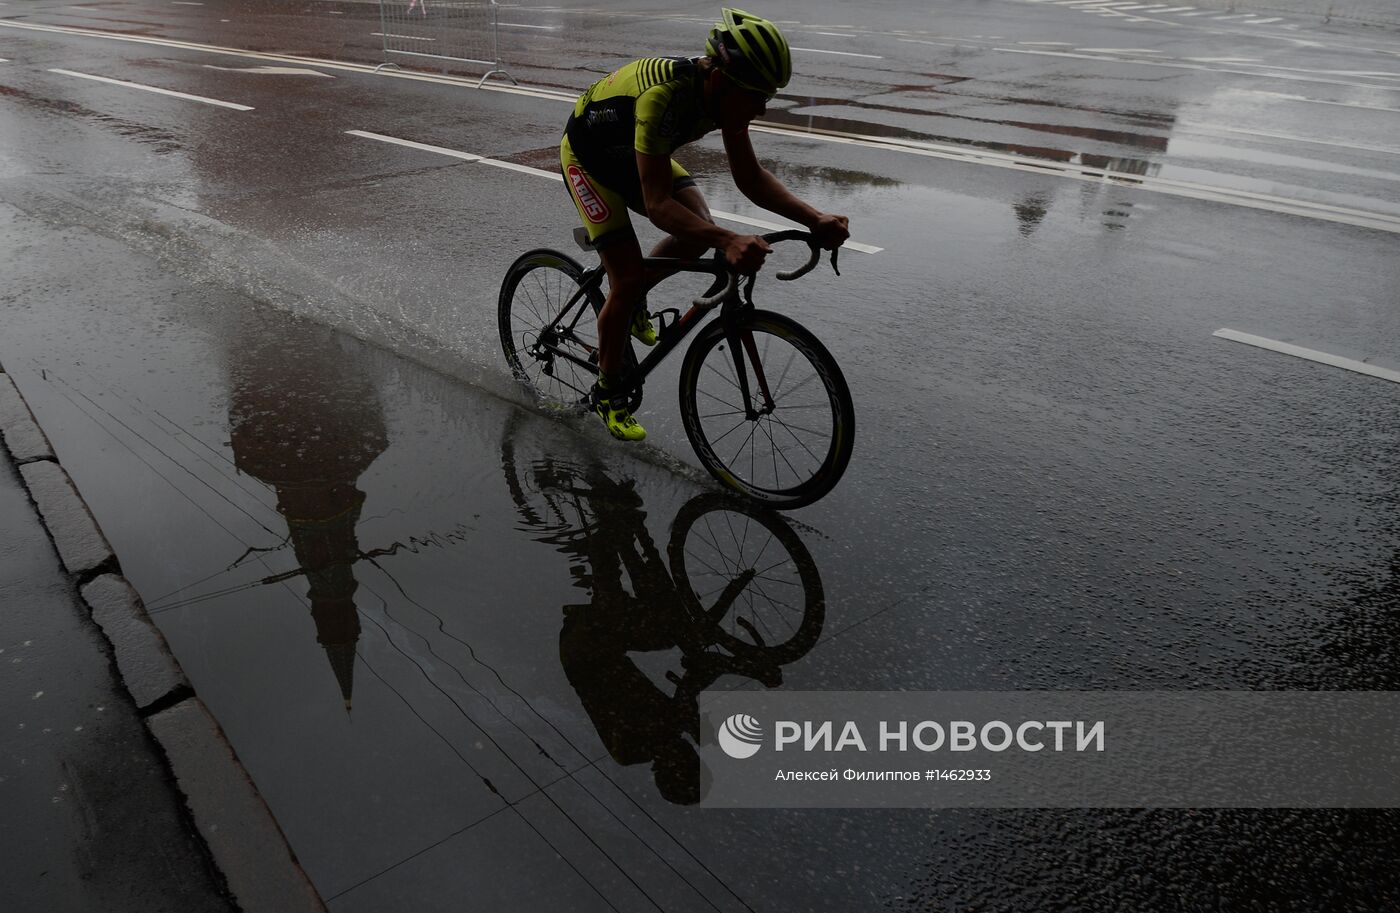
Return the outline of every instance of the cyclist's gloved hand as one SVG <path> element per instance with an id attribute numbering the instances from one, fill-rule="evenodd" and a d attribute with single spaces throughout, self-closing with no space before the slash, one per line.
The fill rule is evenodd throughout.
<path id="1" fill-rule="evenodd" d="M 752 235 L 734 235 L 724 246 L 723 253 L 730 266 L 741 274 L 750 274 L 756 272 L 762 265 L 767 255 L 771 250 L 771 246 L 760 237 Z"/>
<path id="2" fill-rule="evenodd" d="M 830 250 L 840 247 L 850 236 L 847 217 L 833 214 L 822 214 L 816 223 L 811 226 L 812 234 L 823 248 Z"/>

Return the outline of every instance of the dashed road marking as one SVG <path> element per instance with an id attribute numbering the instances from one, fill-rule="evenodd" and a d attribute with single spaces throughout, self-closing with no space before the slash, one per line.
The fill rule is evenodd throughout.
<path id="1" fill-rule="evenodd" d="M 360 130 L 344 131 L 350 135 L 434 153 L 528 175 L 563 182 L 562 174 L 515 163 L 503 161 L 448 148 Z M 711 214 L 719 219 L 735 222 L 772 231 L 789 229 L 797 226 L 790 224 L 779 223 L 711 208 Z M 859 252 L 871 254 L 881 252 L 883 248 L 855 241 L 846 241 L 845 247 Z"/>
<path id="2" fill-rule="evenodd" d="M 1109 183 L 1168 195 L 1221 203 L 1400 234 L 1400 215 L 1341 207 L 1243 190 L 1237 190 L 1175 179 L 1126 174 L 1079 164 L 1040 160 L 1012 154 L 971 149 L 946 144 L 912 141 L 818 129 L 801 130 L 756 122 L 751 129 L 755 132 L 766 132 L 982 165 L 1094 183 Z"/>
<path id="3" fill-rule="evenodd" d="M 255 109 L 249 106 L 204 97 L 131 82 L 63 69 L 50 68 L 48 72 L 126 87 L 149 92 L 241 111 L 250 111 Z"/>
<path id="4" fill-rule="evenodd" d="M 460 159 L 466 161 L 479 161 L 483 157 L 447 148 L 366 131 L 354 130 L 344 131 L 350 135 L 435 153 Z"/>
<path id="5" fill-rule="evenodd" d="M 1312 138 L 1294 134 L 1252 130 L 1218 125 L 1202 124 L 1186 121 L 1179 121 L 1177 125 L 1188 132 L 1214 136 L 1227 136 L 1232 135 L 1282 140 L 1292 142 L 1326 146 L 1351 150 L 1393 155 L 1400 155 L 1400 147 L 1385 146 Z"/>
<path id="6" fill-rule="evenodd" d="M 878 55 L 810 48 L 790 46 L 790 50 L 853 57 L 873 59 L 884 59 L 882 56 Z"/>
<path id="7" fill-rule="evenodd" d="M 1268 67 L 1267 72 L 1226 67 L 1218 67 L 1187 63 L 1170 59 L 1152 60 L 1084 54 L 1071 52 L 1021 48 L 995 47 L 994 51 L 1022 54 L 1082 59 L 1141 66 L 1228 73 L 1264 78 L 1321 84 L 1338 85 L 1381 91 L 1400 91 L 1400 85 L 1380 85 L 1325 78 L 1314 71 Z M 1321 71 L 1344 75 L 1385 76 L 1389 79 L 1389 74 L 1330 71 Z"/>
<path id="8" fill-rule="evenodd" d="M 949 144 L 924 143 L 833 131 L 801 130 L 759 122 L 754 125 L 755 132 L 770 132 L 801 139 L 858 145 L 876 149 L 1098 183 L 1111 183 L 1149 191 L 1328 221 L 1400 234 L 1400 217 L 1386 213 L 1323 205 L 1279 196 L 1239 191 L 1188 182 L 1119 173 L 1103 169 L 959 147 Z M 403 79 L 533 97 L 571 105 L 577 100 L 573 93 L 527 86 L 479 85 L 458 78 L 403 71 L 376 71 L 369 65 L 236 49 L 168 39 L 121 34 L 64 26 L 51 26 L 0 20 L 0 27 L 65 34 L 262 60 L 302 64 L 384 78 Z M 1374 107 L 1349 103 L 1335 103 L 1268 92 L 1257 92 L 1300 101 Z M 1376 108 L 1399 113 L 1398 108 Z M 1163 67 L 1164 62 L 1143 62 Z"/>
<path id="9" fill-rule="evenodd" d="M 1400 371 L 1380 367 L 1363 362 L 1334 355 L 1226 328 L 1216 330 L 1213 336 L 1331 366 L 1400 384 Z"/>

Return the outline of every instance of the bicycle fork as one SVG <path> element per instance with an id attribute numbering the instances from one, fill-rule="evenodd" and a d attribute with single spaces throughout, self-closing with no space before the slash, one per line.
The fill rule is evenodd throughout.
<path id="1" fill-rule="evenodd" d="M 751 331 L 731 327 L 726 329 L 725 335 L 730 348 L 745 414 L 747 421 L 756 421 L 761 416 L 774 412 L 775 406 L 759 354 Z M 745 354 L 754 376 L 762 402 L 756 406 L 744 366 Z"/>

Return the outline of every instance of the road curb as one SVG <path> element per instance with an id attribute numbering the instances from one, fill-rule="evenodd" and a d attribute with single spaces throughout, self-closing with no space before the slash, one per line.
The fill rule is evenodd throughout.
<path id="1" fill-rule="evenodd" d="M 170 708 L 147 717 L 147 726 L 164 748 L 178 784 L 186 798 L 200 832 L 243 913 L 327 913 L 324 904 L 299 865 L 295 864 L 280 828 L 212 715 L 199 698 L 191 696 Z"/>
<path id="2" fill-rule="evenodd" d="M 326 906 L 297 860 L 277 822 L 214 717 L 197 695 L 133 586 L 121 575 L 119 561 L 77 488 L 59 462 L 12 377 L 0 365 L 0 441 L 17 466 L 21 480 L 81 599 L 109 645 L 122 683 L 163 754 L 172 785 L 179 790 L 194 825 L 239 908 L 246 913 L 326 913 Z"/>
<path id="3" fill-rule="evenodd" d="M 0 372 L 0 430 L 3 434 L 4 442 L 18 466 L 37 460 L 54 460 L 55 456 L 47 439 L 40 429 L 10 376 Z"/>

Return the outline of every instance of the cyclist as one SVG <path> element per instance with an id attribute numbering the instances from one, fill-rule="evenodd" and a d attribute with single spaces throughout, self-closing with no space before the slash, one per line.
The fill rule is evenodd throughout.
<path id="1" fill-rule="evenodd" d="M 650 58 L 632 61 L 590 87 L 577 101 L 559 150 L 566 184 L 607 272 L 610 290 L 598 320 L 600 375 L 594 394 L 596 410 L 613 436 L 624 441 L 641 441 L 647 433 L 620 402 L 623 353 L 629 331 L 644 345 L 655 345 L 657 335 L 646 308 L 645 293 L 665 276 L 647 271 L 627 210 L 641 213 L 669 236 L 652 249 L 652 257 L 696 258 L 711 248 L 720 250 L 732 268 L 746 274 L 758 270 L 771 248 L 759 237 L 734 233 L 716 225 L 691 175 L 670 157 L 675 149 L 719 128 L 737 189 L 757 205 L 806 226 L 828 250 L 840 246 L 849 236 L 847 217 L 820 212 L 796 197 L 757 161 L 747 128 L 792 76 L 789 45 L 773 22 L 727 7 L 711 32 L 702 58 Z"/>

